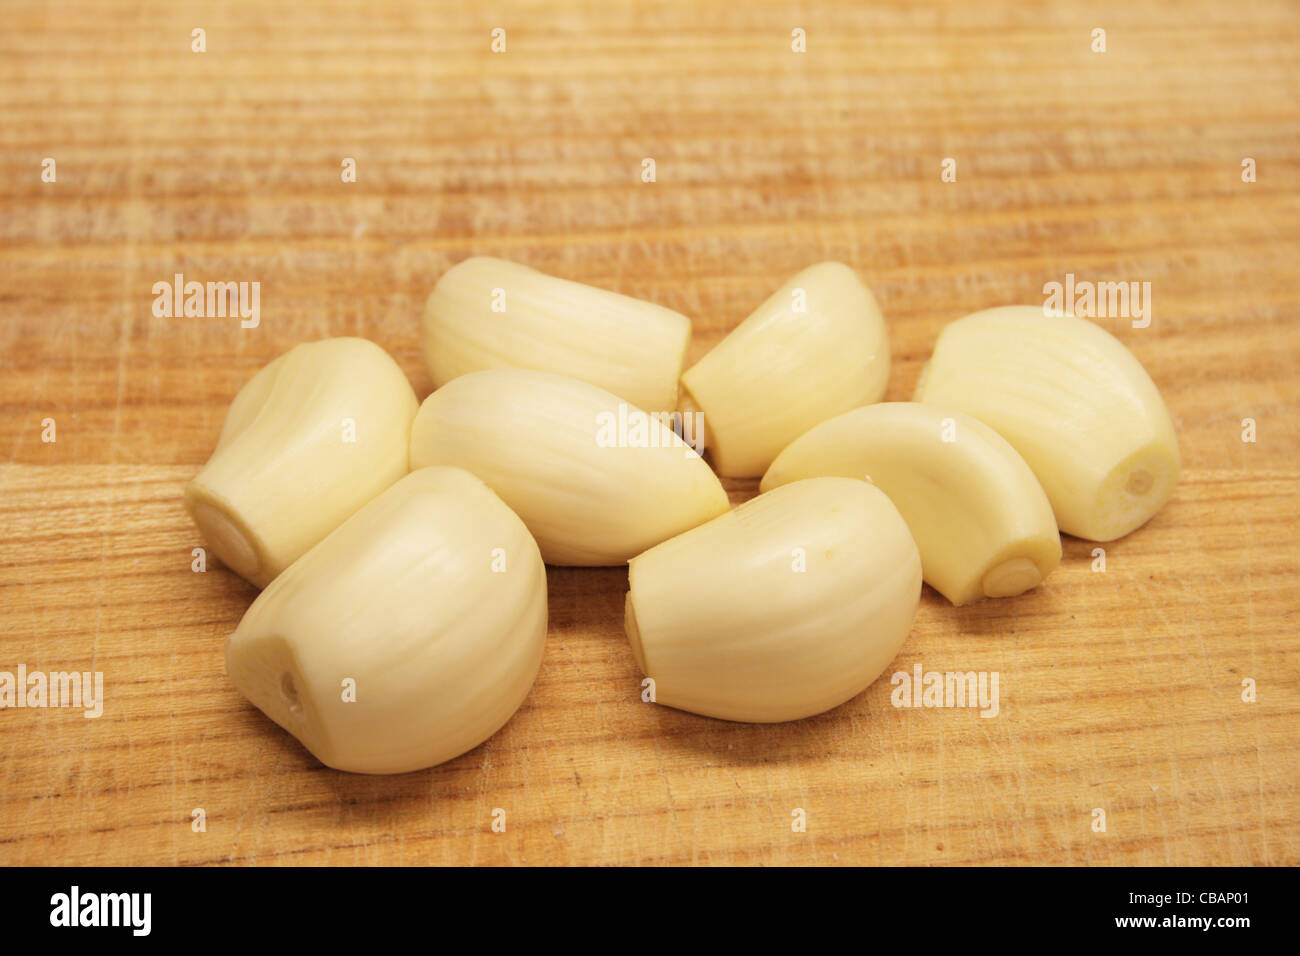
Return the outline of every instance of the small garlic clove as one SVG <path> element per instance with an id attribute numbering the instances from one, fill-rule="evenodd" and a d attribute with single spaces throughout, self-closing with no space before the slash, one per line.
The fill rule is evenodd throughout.
<path id="1" fill-rule="evenodd" d="M 736 721 L 771 722 L 794 720 L 825 711 L 859 694 L 883 672 L 907 638 L 918 606 L 921 583 L 921 563 L 917 548 L 899 512 L 882 492 L 861 480 L 829 477 L 797 481 L 758 496 L 726 514 L 651 549 L 630 561 L 625 627 L 638 665 L 655 683 L 655 701 L 683 710 Z"/>
<path id="2" fill-rule="evenodd" d="M 334 338 L 297 346 L 259 371 L 234 399 L 212 458 L 185 489 L 184 504 L 210 547 L 227 566 L 261 588 L 358 509 L 408 472 L 409 428 L 419 404 L 413 390 L 397 363 L 379 346 L 361 338 Z"/>
<path id="3" fill-rule="evenodd" d="M 329 767 L 360 773 L 399 773 L 436 765 L 476 747 L 506 723 L 528 694 L 542 661 L 547 625 L 546 573 L 537 546 L 520 520 L 480 480 L 457 468 L 427 468 L 409 474 L 380 494 L 284 571 L 254 601 L 227 644 L 227 671 L 241 693 Z"/>
<path id="4" fill-rule="evenodd" d="M 464 468 L 481 478 L 518 514 L 532 532 L 548 564 L 606 566 L 620 564 L 649 547 L 725 512 L 730 505 L 722 484 L 696 452 L 663 423 L 612 394 L 583 381 L 537 370 L 497 369 L 460 376 L 432 394 L 421 407 L 411 428 L 411 466 L 448 465 Z"/>
<path id="5" fill-rule="evenodd" d="M 731 477 L 761 476 L 784 446 L 818 423 L 850 409 L 881 400 L 889 378 L 890 354 L 886 327 L 872 293 L 853 270 L 838 262 L 824 262 L 797 273 L 682 376 L 681 408 L 702 411 L 708 432 L 707 446 L 719 474 Z"/>
<path id="6" fill-rule="evenodd" d="M 1052 508 L 1036 477 L 1013 447 L 986 425 L 966 415 L 937 406 L 902 402 L 876 404 L 856 409 L 819 424 L 781 452 L 759 485 L 764 492 L 794 481 L 824 475 L 867 478 L 893 501 L 906 521 L 920 550 L 924 580 L 957 606 L 987 597 L 1013 596 L 1036 586 L 1059 565 L 1062 549 Z"/>
<path id="7" fill-rule="evenodd" d="M 942 330 L 917 395 L 919 401 L 961 411 L 991 426 L 1017 450 L 1036 475 L 1051 502 L 1060 531 L 1090 540 L 1107 541 L 1126 535 L 1148 521 L 1171 497 L 1182 467 L 1172 420 L 1157 388 L 1139 362 L 1118 339 L 1093 323 L 1077 317 L 1045 314 L 1040 306 L 1013 306 L 986 310 L 952 322 Z"/>
<path id="8" fill-rule="evenodd" d="M 652 411 L 671 411 L 676 408 L 678 381 L 692 330 L 688 318 L 659 305 L 545 274 L 520 264 L 488 257 L 475 257 L 455 265 L 441 277 L 427 301 L 423 322 L 424 354 L 436 388 L 469 372 L 505 367 L 531 368 L 574 377 L 610 391 L 634 405 Z"/>

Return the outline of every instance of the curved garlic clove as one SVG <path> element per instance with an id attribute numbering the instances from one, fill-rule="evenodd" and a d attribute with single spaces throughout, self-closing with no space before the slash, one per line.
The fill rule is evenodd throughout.
<path id="1" fill-rule="evenodd" d="M 660 421 L 592 384 L 536 370 L 499 369 L 462 375 L 428 397 L 419 410 L 411 429 L 410 459 L 413 468 L 445 464 L 465 468 L 490 485 L 529 527 L 548 564 L 604 566 L 620 564 L 654 544 L 726 512 L 729 499 L 716 476 L 696 453 Z"/>
<path id="2" fill-rule="evenodd" d="M 624 622 L 639 668 L 654 681 L 656 702 L 696 713 L 737 721 L 770 722 L 793 720 L 823 712 L 857 695 L 875 680 L 895 656 L 911 629 L 921 590 L 921 557 L 904 521 L 886 495 L 863 481 L 829 476 L 794 482 L 759 496 L 704 525 L 659 545 L 631 560 Z"/>
<path id="3" fill-rule="evenodd" d="M 430 468 L 411 473 L 376 497 L 281 574 L 252 604 L 227 645 L 227 670 L 239 691 L 324 763 L 337 769 L 363 773 L 399 773 L 436 765 L 474 748 L 504 725 L 526 697 L 542 660 L 547 624 L 546 572 L 537 547 L 521 521 L 480 480 L 457 468 Z"/>
<path id="4" fill-rule="evenodd" d="M 259 371 L 234 399 L 213 456 L 185 489 L 184 504 L 209 546 L 228 567 L 261 588 L 367 502 L 408 472 L 409 427 L 419 405 L 414 392 L 399 366 L 381 347 L 361 338 L 334 338 L 297 346 Z"/>
<path id="5" fill-rule="evenodd" d="M 1106 542 L 1126 535 L 1149 520 L 1171 497 L 1182 467 L 1173 424 L 1157 388 L 1136 358 L 1111 334 L 1083 318 L 1045 314 L 1039 306 L 1011 306 L 982 311 L 950 323 L 941 333 L 917 394 L 918 400 L 962 411 L 988 424 L 1014 446 L 1037 476 L 1052 505 L 1060 530 L 1082 538 Z"/>
<path id="6" fill-rule="evenodd" d="M 920 550 L 924 580 L 957 606 L 986 597 L 1014 596 L 1036 586 L 1059 564 L 1062 550 L 1052 508 L 1036 477 L 1014 448 L 989 427 L 962 413 L 915 403 L 882 403 L 855 409 L 820 424 L 785 448 L 768 471 L 759 486 L 763 492 L 801 479 L 826 475 L 867 478 L 890 498 L 905 519 Z"/>
<path id="7" fill-rule="evenodd" d="M 671 411 L 676 408 L 678 381 L 692 330 L 687 317 L 661 306 L 539 272 L 521 264 L 488 257 L 474 257 L 455 265 L 441 277 L 428 299 L 423 320 L 423 352 L 436 388 L 469 372 L 504 367 L 531 368 L 574 377 L 610 391 L 634 405 L 652 411 Z"/>
<path id="8" fill-rule="evenodd" d="M 888 382 L 890 357 L 887 331 L 874 296 L 853 270 L 838 262 L 824 262 L 797 273 L 682 376 L 682 410 L 703 412 L 709 450 L 719 474 L 734 477 L 760 476 L 784 446 L 818 423 L 850 409 L 881 400 Z"/>

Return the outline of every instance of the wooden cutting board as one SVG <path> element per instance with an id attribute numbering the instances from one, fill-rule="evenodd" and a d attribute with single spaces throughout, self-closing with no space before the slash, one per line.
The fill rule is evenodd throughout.
<path id="1" fill-rule="evenodd" d="M 1294 5 L 1123 2 L 853 3 L 496 4 L 482 14 L 428 3 L 200 4 L 8 3 L 0 61 L 0 669 L 102 671 L 103 716 L 89 720 L 72 708 L 0 712 L 0 863 L 597 864 L 1300 864 L 1300 639 L 1297 635 L 1300 306 L 1300 13 Z M 870 281 L 890 321 L 894 361 L 888 398 L 907 398 L 942 324 L 983 306 L 1041 302 L 1047 281 L 1150 281 L 1151 325 L 1098 318 L 1134 351 L 1163 391 L 1178 428 L 1186 470 L 1173 502 L 1144 529 L 1106 547 L 1105 572 L 1094 570 L 1093 544 L 1067 538 L 1062 568 L 1033 594 L 955 610 L 927 588 L 912 635 L 890 671 L 997 671 L 1001 710 L 893 708 L 888 677 L 835 711 L 791 725 L 747 727 L 645 704 L 621 623 L 626 570 L 550 570 L 550 640 L 537 684 L 514 720 L 483 746 L 439 768 L 387 779 L 330 772 L 238 696 L 223 673 L 223 645 L 255 591 L 216 563 L 196 574 L 180 489 L 212 451 L 228 402 L 256 369 L 300 340 L 362 334 L 392 351 L 423 398 L 431 386 L 418 351 L 420 306 L 440 272 L 470 254 L 496 255 L 661 303 L 693 317 L 695 359 L 799 267 L 828 258 L 852 263 Z M 152 285 L 179 272 L 192 280 L 261 282 L 261 320 L 154 317 Z M 729 483 L 735 503 L 755 494 L 754 482 Z M 494 27 L 506 29 L 506 52 L 490 51 Z"/>

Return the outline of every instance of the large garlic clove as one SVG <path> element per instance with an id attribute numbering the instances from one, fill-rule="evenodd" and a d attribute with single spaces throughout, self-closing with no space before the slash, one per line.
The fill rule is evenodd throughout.
<path id="1" fill-rule="evenodd" d="M 874 296 L 852 269 L 840 263 L 826 262 L 805 269 L 794 276 L 682 376 L 682 410 L 703 412 L 708 448 L 719 474 L 735 477 L 756 477 L 763 473 L 783 447 L 816 424 L 852 408 L 881 400 L 888 382 L 890 357 L 887 331 Z"/>
<path id="2" fill-rule="evenodd" d="M 601 566 L 621 564 L 652 545 L 722 514 L 730 505 L 720 482 L 701 458 L 664 423 L 592 384 L 536 370 L 500 369 L 460 376 L 432 394 L 422 405 L 411 428 L 411 466 L 450 465 L 465 468 L 484 480 L 523 520 L 537 540 L 545 560 L 551 564 Z"/>
<path id="3" fill-rule="evenodd" d="M 419 402 L 398 364 L 379 346 L 360 338 L 333 338 L 297 346 L 259 371 L 234 399 L 213 456 L 185 489 L 184 504 L 209 546 L 227 566 L 259 587 L 264 586 L 367 502 L 407 473 L 409 430 Z"/>
<path id="4" fill-rule="evenodd" d="M 239 691 L 329 767 L 361 773 L 399 773 L 436 765 L 474 748 L 502 727 L 526 697 L 542 660 L 547 624 L 546 572 L 535 543 L 520 520 L 480 480 L 457 468 L 430 468 L 411 473 L 379 495 L 293 564 L 254 601 L 227 644 L 227 670 Z"/>
<path id="5" fill-rule="evenodd" d="M 855 409 L 820 424 L 785 448 L 768 471 L 759 486 L 763 492 L 802 479 L 827 475 L 867 478 L 887 495 L 902 514 L 919 548 L 925 581 L 958 606 L 985 597 L 1012 596 L 1036 586 L 1059 564 L 1062 549 L 1051 505 L 1033 473 L 1014 448 L 989 427 L 962 413 L 915 403 L 882 403 Z"/>
<path id="6" fill-rule="evenodd" d="M 504 367 L 530 368 L 558 373 L 595 384 L 646 410 L 658 412 L 675 410 L 679 377 L 692 330 L 687 317 L 661 306 L 545 274 L 519 264 L 495 258 L 477 257 L 460 262 L 441 277 L 427 301 L 423 322 L 424 354 L 436 388 L 469 372 Z"/>
<path id="7" fill-rule="evenodd" d="M 1040 306 L 1011 306 L 982 311 L 948 324 L 940 335 L 917 394 L 917 400 L 961 411 L 988 424 L 1014 446 L 1036 475 L 1051 502 L 1060 530 L 1085 539 L 1107 541 L 1126 535 L 1146 522 L 1169 500 L 1180 473 L 1180 456 L 1173 423 L 1157 389 L 1139 362 L 1114 336 L 1083 318 L 1045 314 Z"/>
<path id="8" fill-rule="evenodd" d="M 921 564 L 917 548 L 900 513 L 881 491 L 858 479 L 827 477 L 794 482 L 754 498 L 723 516 L 652 548 L 630 561 L 625 627 L 640 669 L 655 682 L 656 702 L 696 713 L 737 721 L 770 722 L 793 720 L 823 712 L 853 697 L 872 683 L 894 658 L 911 629 L 921 590 Z"/>

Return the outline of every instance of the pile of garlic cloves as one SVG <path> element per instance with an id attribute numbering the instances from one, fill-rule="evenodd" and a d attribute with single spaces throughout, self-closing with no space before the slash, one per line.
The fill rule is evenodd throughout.
<path id="1" fill-rule="evenodd" d="M 447 271 L 430 294 L 423 320 L 423 347 L 436 390 L 421 404 L 399 366 L 381 347 L 361 338 L 337 338 L 299 345 L 261 369 L 235 396 L 211 459 L 185 489 L 184 503 L 208 545 L 230 569 L 262 589 L 227 644 L 227 669 L 238 691 L 330 767 L 361 773 L 398 773 L 433 766 L 473 749 L 506 723 L 527 696 L 541 664 L 547 629 L 546 565 L 629 566 L 624 626 L 636 664 L 654 682 L 656 702 L 711 717 L 752 722 L 789 721 L 821 713 L 858 695 L 887 668 L 911 630 L 924 581 L 954 605 L 1020 594 L 1039 585 L 1061 561 L 1060 531 L 1094 541 L 1111 541 L 1143 525 L 1170 499 L 1181 467 L 1173 423 L 1150 376 L 1119 341 L 1092 322 L 1025 305 L 990 309 L 952 322 L 942 331 L 912 402 L 882 402 L 891 370 L 887 329 L 874 296 L 850 267 L 827 261 L 797 273 L 690 369 L 683 371 L 692 324 L 675 311 L 496 259 L 472 257 Z M 733 509 L 718 476 L 760 479 L 760 495 Z"/>

